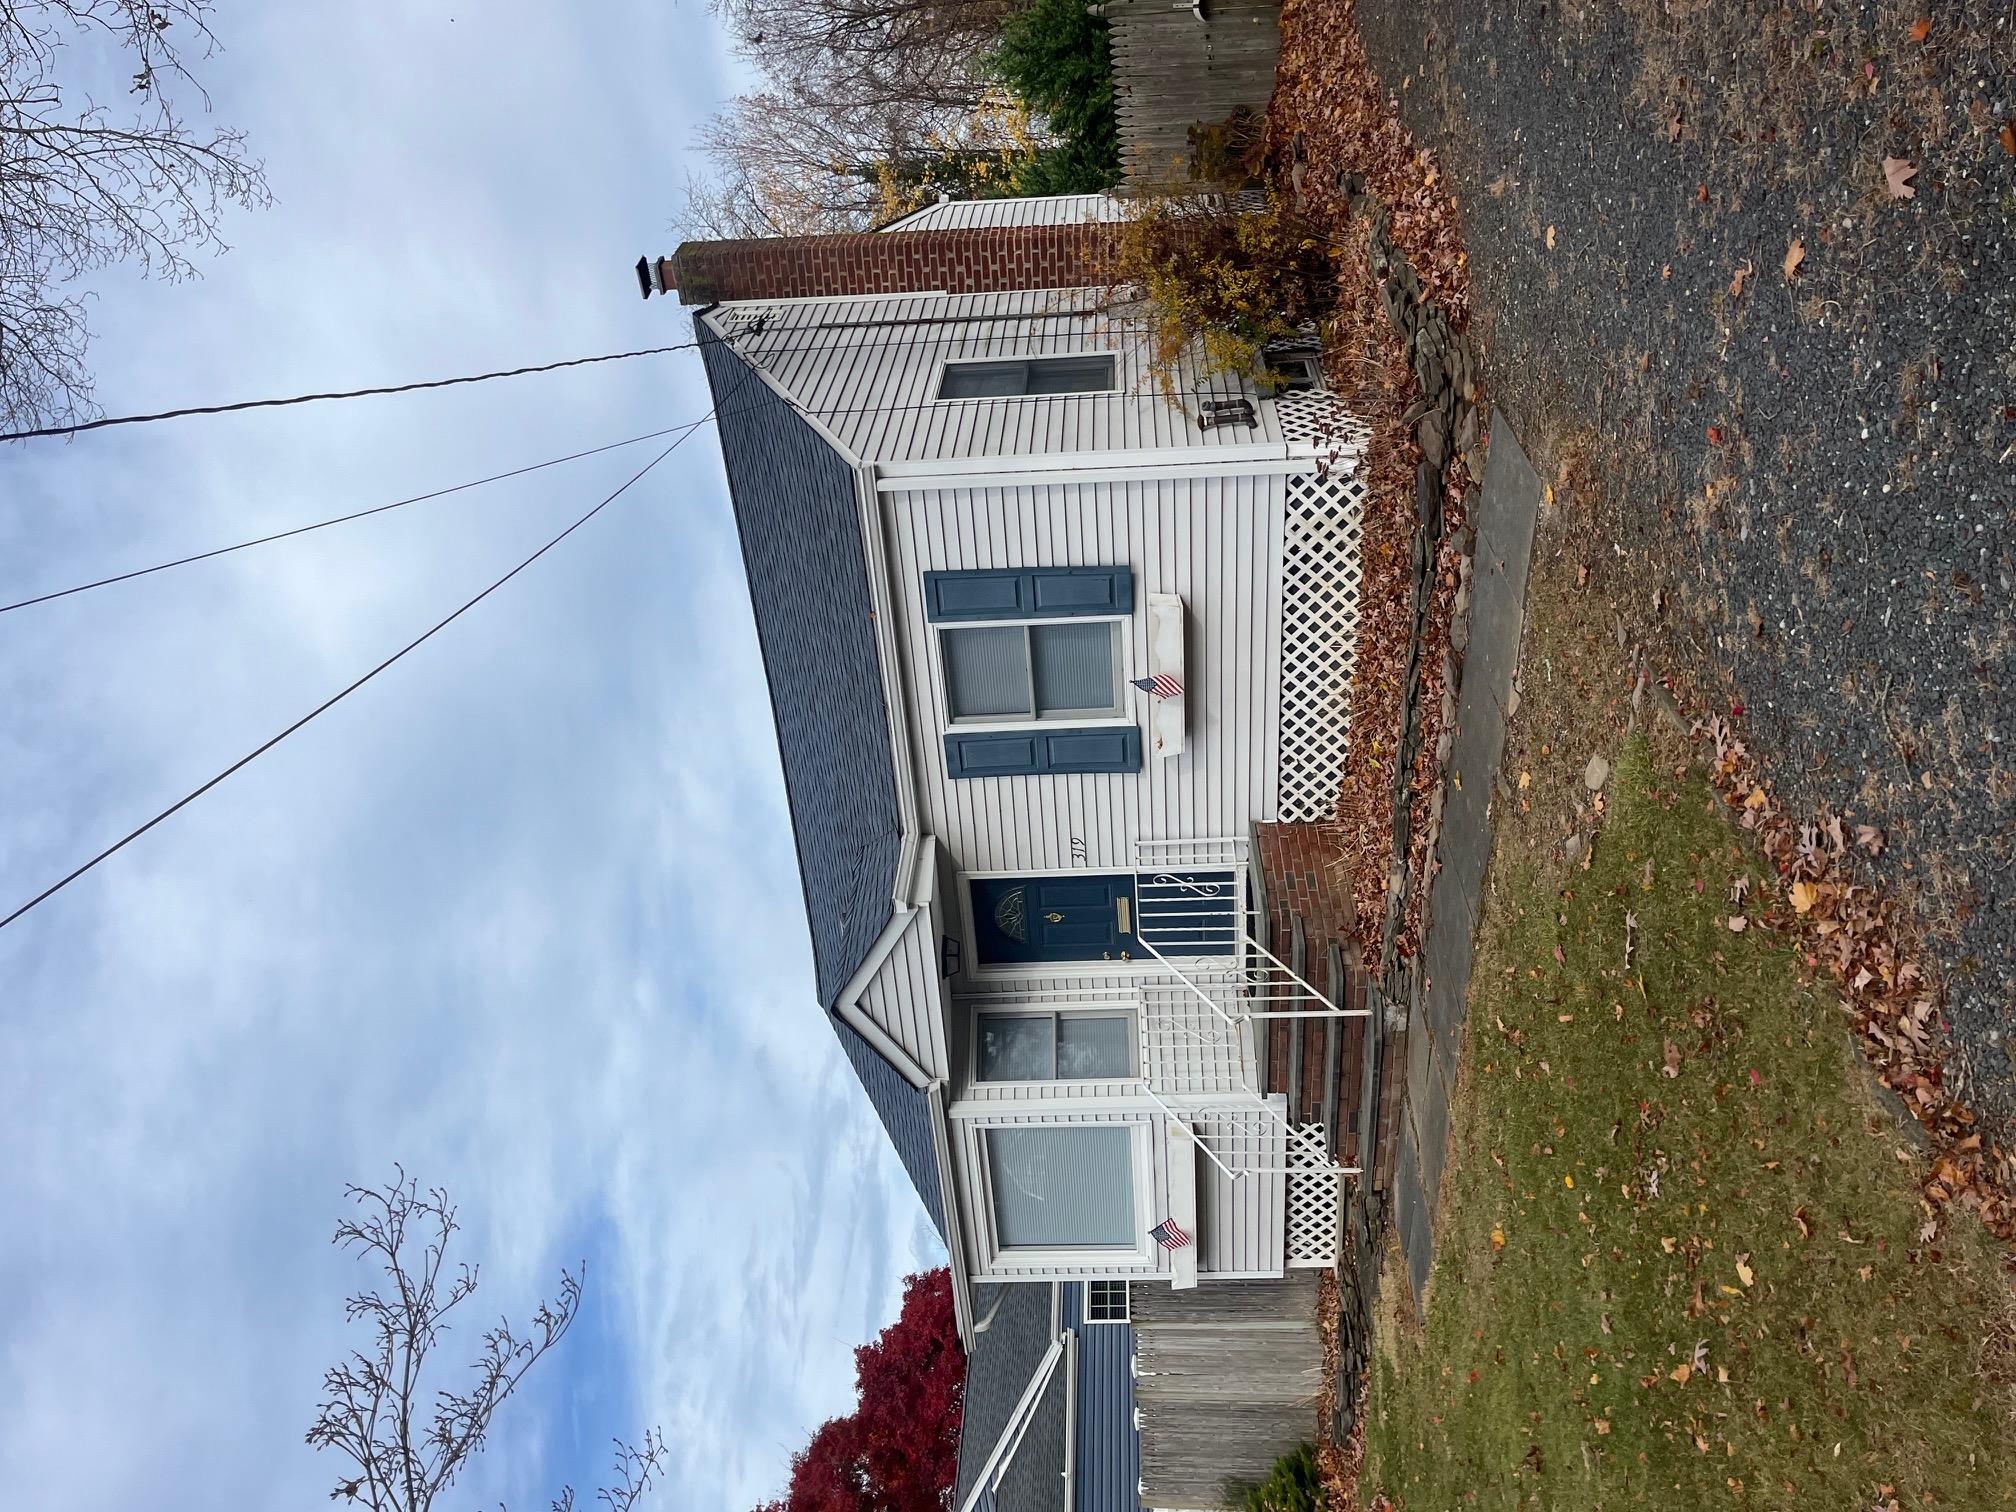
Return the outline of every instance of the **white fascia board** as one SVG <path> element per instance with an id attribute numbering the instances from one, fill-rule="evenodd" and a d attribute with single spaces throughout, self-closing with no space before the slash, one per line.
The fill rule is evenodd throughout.
<path id="1" fill-rule="evenodd" d="M 952 1288 L 956 1330 L 969 1359 L 976 1346 L 981 1325 L 976 1324 L 973 1307 L 972 1282 L 966 1258 L 959 1200 L 960 1188 L 955 1178 L 945 1100 L 945 1082 L 936 1079 L 926 1089 L 930 1133 L 941 1194 L 941 1208 L 945 1221 L 950 1283 Z"/>
<path id="2" fill-rule="evenodd" d="M 1285 470 L 1299 471 L 1314 468 L 1317 458 L 1292 456 L 1287 442 L 1278 440 L 1210 446 L 1147 447 L 1113 450 L 1027 453 L 884 460 L 877 463 L 878 484 L 885 493 L 944 486 L 947 479 L 984 475 L 1075 474 L 1095 471 L 1191 468 L 1237 474 L 1261 470 L 1261 464 L 1285 464 Z"/>
<path id="3" fill-rule="evenodd" d="M 874 465 L 856 464 L 856 484 L 872 618 L 883 684 L 901 828 L 907 853 L 920 833 L 918 778 L 912 756 L 910 716 L 910 687 L 903 655 L 896 600 L 891 579 L 889 545 Z M 907 904 L 911 870 L 898 868 L 899 906 Z"/>

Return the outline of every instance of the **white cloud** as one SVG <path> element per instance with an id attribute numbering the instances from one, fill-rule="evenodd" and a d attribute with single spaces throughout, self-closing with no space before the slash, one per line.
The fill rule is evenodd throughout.
<path id="1" fill-rule="evenodd" d="M 584 1231 L 601 1236 L 591 1285 L 622 1321 L 615 1344 L 545 1366 L 565 1388 L 530 1403 L 634 1403 L 638 1422 L 591 1425 L 589 1442 L 661 1420 L 674 1436 L 677 1503 L 741 1505 L 778 1485 L 789 1450 L 849 1393 L 852 1347 L 891 1313 L 897 1275 L 930 1250 L 901 1174 L 818 1013 L 771 731 L 710 431 L 570 542 L 368 688 L 1 935 L 0 1205 L 10 1215 L 0 1277 L 18 1304 L 0 1326 L 0 1480 L 38 1509 L 313 1504 L 333 1476 L 300 1443 L 356 1272 L 327 1245 L 343 1181 L 383 1179 L 395 1158 L 458 1197 L 488 1305 L 522 1317 Z M 663 238 L 688 120 L 706 107 L 722 55 L 700 12 L 638 3 L 621 12 L 506 6 L 231 13 L 212 85 L 220 118 L 250 127 L 282 202 L 230 226 L 237 250 L 188 287 L 107 278 L 96 316 L 101 400 L 112 410 L 419 376 L 684 339 L 687 324 L 662 302 L 639 306 L 627 263 Z M 297 716 L 482 585 L 643 461 L 621 452 L 0 620 L 1 897 L 10 905 Z M 0 455 L 0 600 L 670 424 L 707 408 L 697 360 L 678 357 L 417 397 L 188 422 Z M 476 1486 L 538 1506 L 565 1424 L 516 1418 Z"/>

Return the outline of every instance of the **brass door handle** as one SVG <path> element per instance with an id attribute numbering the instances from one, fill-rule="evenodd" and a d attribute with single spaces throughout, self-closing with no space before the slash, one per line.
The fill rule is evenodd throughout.
<path id="1" fill-rule="evenodd" d="M 1123 935 L 1133 934 L 1131 900 L 1124 896 L 1115 898 L 1116 917 L 1118 932 Z"/>
<path id="2" fill-rule="evenodd" d="M 1060 923 L 1064 921 L 1064 917 L 1061 913 L 1055 912 L 1051 912 L 1044 916 L 1048 922 L 1054 923 Z"/>

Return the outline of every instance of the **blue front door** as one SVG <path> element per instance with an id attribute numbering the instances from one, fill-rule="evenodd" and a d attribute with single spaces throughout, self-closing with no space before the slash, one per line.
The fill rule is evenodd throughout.
<path id="1" fill-rule="evenodd" d="M 1126 874 L 1098 875 L 1071 874 L 1060 876 L 1027 876 L 973 879 L 969 882 L 979 963 L 995 964 L 1136 959 L 1141 952 L 1133 932 L 1133 877 Z"/>

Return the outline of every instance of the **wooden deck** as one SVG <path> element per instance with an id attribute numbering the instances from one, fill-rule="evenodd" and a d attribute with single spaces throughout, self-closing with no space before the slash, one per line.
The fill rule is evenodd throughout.
<path id="1" fill-rule="evenodd" d="M 1262 1481 L 1280 1456 L 1317 1438 L 1317 1400 L 1322 1374 L 1322 1341 L 1316 1325 L 1317 1272 L 1303 1270 L 1278 1281 L 1228 1281 L 1181 1292 L 1159 1287 L 1136 1287 L 1131 1296 L 1137 1360 L 1136 1403 L 1141 1415 L 1142 1505 L 1199 1509 L 1231 1506 L 1243 1487 Z"/>

